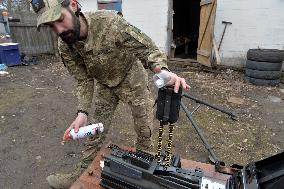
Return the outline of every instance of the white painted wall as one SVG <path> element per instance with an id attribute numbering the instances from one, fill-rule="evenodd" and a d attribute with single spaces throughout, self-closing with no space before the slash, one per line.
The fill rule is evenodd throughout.
<path id="1" fill-rule="evenodd" d="M 245 62 L 247 50 L 251 48 L 265 48 L 284 49 L 284 0 L 218 0 L 217 7 L 215 25 L 215 34 L 218 45 L 224 28 L 222 21 L 228 21 L 232 22 L 232 25 L 228 26 L 226 31 L 220 51 L 220 54 L 222 59 L 222 63 L 226 65 L 243 66 Z"/>
<path id="2" fill-rule="evenodd" d="M 132 24 L 139 28 L 151 38 L 162 51 L 167 52 L 167 28 L 168 22 L 167 24 L 168 6 L 168 0 L 123 0 L 122 5 L 122 9 L 124 17 L 128 21 Z"/>
<path id="3" fill-rule="evenodd" d="M 228 25 L 220 51 L 220 53 L 222 60 L 222 64 L 236 66 L 244 66 L 246 58 L 246 53 L 249 48 L 265 48 L 284 49 L 284 0 L 218 0 L 217 7 L 215 25 L 215 34 L 218 45 L 224 28 L 222 21 L 228 21 L 232 22 L 232 25 Z M 167 52 L 168 46 L 167 40 L 168 34 L 167 30 L 168 24 L 168 0 L 122 0 L 122 10 L 125 19 L 142 30 L 144 32 L 151 37 L 156 44 L 162 51 Z M 97 10 L 97 0 L 81 0 L 82 10 L 85 11 Z"/>
<path id="4" fill-rule="evenodd" d="M 147 34 L 163 52 L 167 52 L 167 29 L 168 21 L 167 17 L 168 13 L 168 0 L 122 0 L 122 11 L 125 19 L 133 25 L 137 27 Z M 97 10 L 97 0 L 81 0 L 82 8 L 83 11 L 88 11 Z"/>
<path id="5" fill-rule="evenodd" d="M 89 11 L 93 11 L 97 10 L 97 0 L 81 0 L 77 1 L 82 5 L 82 11 L 85 12 Z"/>

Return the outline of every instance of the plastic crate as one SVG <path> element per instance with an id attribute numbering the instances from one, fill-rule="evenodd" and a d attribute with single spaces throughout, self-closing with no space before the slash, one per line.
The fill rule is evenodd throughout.
<path id="1" fill-rule="evenodd" d="M 19 48 L 19 47 L 18 43 L 4 43 L 0 44 L 0 63 L 2 64 L 6 64 L 7 66 L 16 65 L 20 65 L 21 63 Z"/>

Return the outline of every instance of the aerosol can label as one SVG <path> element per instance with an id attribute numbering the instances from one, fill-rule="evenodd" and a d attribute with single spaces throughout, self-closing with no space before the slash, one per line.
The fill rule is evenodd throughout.
<path id="1" fill-rule="evenodd" d="M 101 123 L 96 123 L 98 124 L 93 124 L 82 127 L 80 127 L 78 132 L 76 134 L 73 128 L 72 130 L 71 130 L 69 134 L 69 138 L 74 139 L 72 140 L 76 140 L 91 136 L 94 136 L 103 132 L 104 130 L 103 124 Z"/>

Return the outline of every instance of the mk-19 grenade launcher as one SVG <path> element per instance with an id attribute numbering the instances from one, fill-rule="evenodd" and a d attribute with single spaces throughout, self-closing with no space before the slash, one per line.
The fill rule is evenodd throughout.
<path id="1" fill-rule="evenodd" d="M 179 89 L 178 93 L 174 93 L 172 88 L 165 87 L 159 89 L 158 93 L 156 117 L 160 122 L 158 142 L 156 155 L 138 150 L 134 151 L 124 150 L 112 144 L 108 147 L 111 148 L 111 154 L 104 158 L 104 165 L 101 176 L 101 185 L 108 189 L 207 189 L 211 188 L 226 189 L 271 189 L 283 187 L 284 183 L 284 152 L 261 161 L 251 163 L 245 167 L 236 165 L 233 167 L 227 168 L 223 162 L 218 160 L 211 147 L 204 136 L 201 130 L 196 124 L 192 117 L 193 113 L 199 109 L 200 105 L 204 105 L 229 115 L 234 121 L 237 117 L 232 113 L 200 100 L 188 94 L 184 93 Z M 181 168 L 181 160 L 179 155 L 172 155 L 172 139 L 174 132 L 174 125 L 177 121 L 179 116 L 180 107 L 183 109 L 187 117 L 196 131 L 209 153 L 209 158 L 215 166 L 215 171 L 222 173 L 231 175 L 225 184 L 218 184 L 213 180 L 211 181 L 204 177 L 204 173 L 200 168 L 190 169 L 185 169 Z M 183 96 L 196 102 L 198 105 L 191 113 L 181 100 Z M 169 128 L 169 133 L 166 151 L 162 150 L 162 137 L 164 128 L 167 124 Z"/>

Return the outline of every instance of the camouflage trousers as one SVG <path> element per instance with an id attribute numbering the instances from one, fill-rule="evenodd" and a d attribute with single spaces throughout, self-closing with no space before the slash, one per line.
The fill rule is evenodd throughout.
<path id="1" fill-rule="evenodd" d="M 104 125 L 104 132 L 92 140 L 91 138 L 86 144 L 87 148 L 83 155 L 83 161 L 86 166 L 94 159 L 96 153 L 101 146 L 104 141 L 110 126 L 112 118 L 119 101 L 121 101 L 128 104 L 131 110 L 132 115 L 134 122 L 134 129 L 137 135 L 136 148 L 138 149 L 150 151 L 153 147 L 152 142 L 153 118 L 153 108 L 154 102 L 151 96 L 150 91 L 148 87 L 148 76 L 146 71 L 143 67 L 139 62 L 133 66 L 127 74 L 125 79 L 123 81 L 119 86 L 111 88 L 105 86 L 98 83 L 96 86 L 97 91 L 95 101 L 95 109 L 94 120 L 97 122 L 102 122 Z"/>

